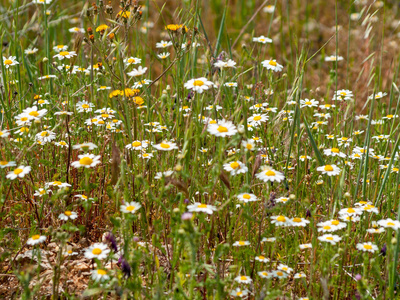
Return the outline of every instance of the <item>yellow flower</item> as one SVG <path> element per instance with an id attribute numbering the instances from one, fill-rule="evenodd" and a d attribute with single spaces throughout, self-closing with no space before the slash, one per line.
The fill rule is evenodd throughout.
<path id="1" fill-rule="evenodd" d="M 96 32 L 103 32 L 110 27 L 104 24 L 103 24 L 101 25 L 96 28 Z"/>

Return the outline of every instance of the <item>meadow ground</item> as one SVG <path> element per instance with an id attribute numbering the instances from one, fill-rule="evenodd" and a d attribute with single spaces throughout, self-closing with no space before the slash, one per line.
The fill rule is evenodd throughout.
<path id="1" fill-rule="evenodd" d="M 207 0 L 126 0 L 120 1 L 0 0 L 0 179 L 0 299 L 235 299 L 396 299 L 399 287 L 400 214 L 399 195 L 400 14 L 398 1 L 345 0 Z"/>

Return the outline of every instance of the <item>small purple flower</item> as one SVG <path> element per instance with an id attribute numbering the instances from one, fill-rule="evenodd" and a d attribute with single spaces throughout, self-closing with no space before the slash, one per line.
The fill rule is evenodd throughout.
<path id="1" fill-rule="evenodd" d="M 185 221 L 185 220 L 189 220 L 192 219 L 193 215 L 193 214 L 189 212 L 186 212 L 182 214 L 181 219 Z"/>
<path id="2" fill-rule="evenodd" d="M 109 243 L 111 248 L 112 248 L 115 253 L 118 252 L 118 248 L 116 239 L 114 235 L 110 232 L 105 236 L 105 240 Z"/>
<path id="3" fill-rule="evenodd" d="M 384 244 L 380 252 L 382 255 L 382 256 L 386 256 L 387 248 L 386 244 Z"/>
<path id="4" fill-rule="evenodd" d="M 187 204 L 189 204 L 189 199 L 184 199 L 184 203 Z"/>
<path id="5" fill-rule="evenodd" d="M 131 268 L 128 262 L 121 256 L 120 258 L 121 262 L 121 269 L 124 274 L 125 277 L 128 278 L 131 276 Z"/>
<path id="6" fill-rule="evenodd" d="M 356 274 L 355 276 L 355 280 L 358 281 L 362 279 L 362 276 L 360 274 Z"/>
<path id="7" fill-rule="evenodd" d="M 140 239 L 138 239 L 140 238 L 135 236 L 133 239 L 134 242 L 139 242 Z"/>

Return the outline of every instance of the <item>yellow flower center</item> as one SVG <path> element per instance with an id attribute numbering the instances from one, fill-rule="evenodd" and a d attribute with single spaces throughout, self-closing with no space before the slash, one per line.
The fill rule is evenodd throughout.
<path id="1" fill-rule="evenodd" d="M 38 99 L 38 104 L 43 104 L 46 102 L 44 100 L 40 99 L 39 101 Z M 22 118 L 21 119 L 22 121 Z M 26 118 L 25 117 L 25 119 L 26 119 Z"/>
<path id="2" fill-rule="evenodd" d="M 42 137 L 50 136 L 49 135 L 47 131 L 43 131 L 41 134 Z"/>
<path id="3" fill-rule="evenodd" d="M 307 105 L 311 105 L 313 103 L 310 101 L 306 101 L 305 104 Z"/>
<path id="4" fill-rule="evenodd" d="M 0 161 L 0 165 L 4 165 L 3 166 L 8 164 L 8 161 Z"/>
<path id="5" fill-rule="evenodd" d="M 201 80 L 196 80 L 193 82 L 193 86 L 200 86 L 204 85 L 204 82 Z"/>
<path id="6" fill-rule="evenodd" d="M 238 162 L 232 162 L 230 165 L 230 166 L 232 169 L 236 169 L 240 166 Z"/>
<path id="7" fill-rule="evenodd" d="M 160 146 L 165 149 L 167 149 L 171 147 L 169 144 L 165 143 L 161 143 Z"/>
<path id="8" fill-rule="evenodd" d="M 334 220 L 330 223 L 333 225 L 339 225 L 340 222 L 338 220 Z"/>
<path id="9" fill-rule="evenodd" d="M 247 280 L 247 277 L 246 276 L 242 276 L 241 275 L 240 280 L 245 281 Z"/>
<path id="10" fill-rule="evenodd" d="M 240 241 L 237 243 L 241 246 L 245 245 L 245 242 L 244 241 Z"/>
<path id="11" fill-rule="evenodd" d="M 40 237 L 40 235 L 34 235 L 30 238 L 32 238 L 32 240 L 38 240 Z"/>
<path id="12" fill-rule="evenodd" d="M 251 199 L 251 196 L 249 194 L 245 194 L 242 196 L 243 198 L 249 200 L 247 199 Z"/>
<path id="13" fill-rule="evenodd" d="M 346 212 L 351 213 L 355 213 L 355 210 L 352 208 L 350 208 L 346 210 L 348 211 Z"/>
<path id="14" fill-rule="evenodd" d="M 99 248 L 95 248 L 92 250 L 92 254 L 96 255 L 100 255 L 102 252 L 103 251 Z"/>
<path id="15" fill-rule="evenodd" d="M 18 175 L 23 172 L 23 169 L 18 168 L 16 169 L 12 172 L 16 175 Z"/>
<path id="16" fill-rule="evenodd" d="M 283 272 L 278 271 L 276 274 L 279 276 L 283 276 Z"/>
<path id="17" fill-rule="evenodd" d="M 71 216 L 72 214 L 72 212 L 70 211 L 66 211 L 63 213 L 67 216 Z"/>
<path id="18" fill-rule="evenodd" d="M 105 270 L 99 269 L 97 271 L 98 276 L 99 275 L 106 275 L 107 273 Z"/>
<path id="19" fill-rule="evenodd" d="M 326 165 L 325 167 L 324 165 L 324 170 L 328 172 L 332 172 L 334 170 L 332 166 L 330 165 Z"/>
<path id="20" fill-rule="evenodd" d="M 108 114 L 102 114 L 101 117 L 106 118 L 110 117 L 109 116 Z"/>
<path id="21" fill-rule="evenodd" d="M 84 104 L 83 103 L 82 108 L 87 109 L 91 107 L 87 104 Z"/>
<path id="22" fill-rule="evenodd" d="M 126 210 L 130 212 L 132 212 L 135 208 L 135 206 L 132 206 L 130 205 L 126 207 Z"/>
<path id="23" fill-rule="evenodd" d="M 333 237 L 326 237 L 326 239 L 332 241 L 333 239 Z"/>
<path id="24" fill-rule="evenodd" d="M 275 176 L 276 174 L 274 171 L 270 170 L 269 170 L 265 172 L 265 175 L 268 176 Z"/>
<path id="25" fill-rule="evenodd" d="M 205 204 L 200 204 L 199 203 L 198 208 L 207 208 L 207 205 Z"/>
<path id="26" fill-rule="evenodd" d="M 363 248 L 367 250 L 371 250 L 372 248 L 372 246 L 367 244 L 362 246 L 364 247 Z"/>
<path id="27" fill-rule="evenodd" d="M 279 216 L 275 219 L 280 222 L 285 222 L 286 220 L 287 219 L 283 216 Z"/>
<path id="28" fill-rule="evenodd" d="M 263 256 L 259 256 L 257 257 L 261 260 L 264 260 L 266 258 Z"/>
<path id="29" fill-rule="evenodd" d="M 37 111 L 32 111 L 28 114 L 31 116 L 37 117 L 39 114 Z"/>
<path id="30" fill-rule="evenodd" d="M 268 64 L 272 66 L 277 66 L 277 63 L 276 62 L 271 60 L 271 62 L 270 60 Z"/>
<path id="31" fill-rule="evenodd" d="M 389 222 L 388 221 L 387 226 L 393 226 L 396 225 L 392 222 Z"/>
<path id="32" fill-rule="evenodd" d="M 141 146 L 141 142 L 137 141 L 136 141 L 132 143 L 132 147 L 136 147 Z"/>
<path id="33" fill-rule="evenodd" d="M 220 125 L 217 129 L 220 133 L 227 132 L 228 132 L 228 131 L 227 127 L 221 126 Z"/>
<path id="34" fill-rule="evenodd" d="M 298 223 L 300 223 L 302 221 L 301 218 L 296 218 L 298 217 L 292 219 L 294 220 L 291 221 Z"/>
<path id="35" fill-rule="evenodd" d="M 331 226 L 324 226 L 323 229 L 326 230 L 330 230 L 331 228 Z"/>
<path id="36" fill-rule="evenodd" d="M 59 55 L 64 56 L 70 55 L 69 54 L 69 52 L 67 51 L 61 51 L 59 54 Z"/>
<path id="37" fill-rule="evenodd" d="M 4 62 L 5 65 L 11 65 L 13 63 L 12 60 L 8 59 L 7 58 Z"/>
<path id="38" fill-rule="evenodd" d="M 93 161 L 90 157 L 84 157 L 80 159 L 79 162 L 82 165 L 90 165 L 94 162 Z"/>
<path id="39" fill-rule="evenodd" d="M 259 121 L 263 118 L 260 116 L 256 116 L 252 119 L 255 121 Z"/>
<path id="40" fill-rule="evenodd" d="M 393 115 L 387 115 L 387 118 L 393 118 Z"/>
<path id="41" fill-rule="evenodd" d="M 240 291 L 236 293 L 237 296 L 241 296 L 243 293 Z"/>
<path id="42" fill-rule="evenodd" d="M 339 153 L 339 149 L 337 148 L 333 148 L 332 147 L 331 152 L 335 153 Z"/>

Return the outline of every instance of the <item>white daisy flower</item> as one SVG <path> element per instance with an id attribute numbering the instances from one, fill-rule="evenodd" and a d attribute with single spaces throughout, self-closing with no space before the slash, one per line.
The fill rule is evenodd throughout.
<path id="1" fill-rule="evenodd" d="M 209 133 L 218 137 L 223 137 L 235 135 L 238 132 L 236 127 L 232 122 L 223 120 L 213 124 L 209 123 L 208 126 L 207 130 Z"/>
<path id="2" fill-rule="evenodd" d="M 232 176 L 243 173 L 246 173 L 248 170 L 247 166 L 243 163 L 239 161 L 232 161 L 232 162 L 224 164 L 223 166 L 224 170 L 228 171 Z"/>
<path id="3" fill-rule="evenodd" d="M 208 214 L 213 214 L 214 211 L 217 211 L 217 209 L 215 206 L 204 204 L 197 202 L 195 203 L 187 206 L 189 212 L 204 212 Z"/>
<path id="4" fill-rule="evenodd" d="M 28 166 L 21 165 L 15 169 L 14 170 L 9 172 L 6 176 L 6 178 L 13 180 L 17 178 L 22 178 L 26 175 L 31 171 L 31 167 L 29 166 Z"/>
<path id="5" fill-rule="evenodd" d="M 356 248 L 361 251 L 374 253 L 374 252 L 378 251 L 378 247 L 370 242 L 365 242 L 363 243 L 357 243 Z"/>
<path id="6" fill-rule="evenodd" d="M 20 63 L 17 61 L 15 56 L 11 56 L 7 58 L 3 56 L 3 64 L 6 69 L 7 69 L 12 66 L 14 66 Z"/>
<path id="7" fill-rule="evenodd" d="M 133 214 L 138 210 L 141 208 L 141 204 L 137 202 L 128 202 L 120 206 L 120 211 L 124 213 L 129 213 Z"/>
<path id="8" fill-rule="evenodd" d="M 267 166 L 263 166 L 263 171 L 257 174 L 256 175 L 257 178 L 265 182 L 271 181 L 272 182 L 276 181 L 279 182 L 283 181 L 285 178 L 284 174 L 271 168 Z"/>
<path id="9" fill-rule="evenodd" d="M 262 35 L 259 37 L 253 37 L 252 41 L 255 42 L 261 43 L 264 44 L 268 43 L 272 43 L 272 39 L 269 38 Z"/>
<path id="10" fill-rule="evenodd" d="M 248 276 L 237 276 L 234 280 L 239 283 L 250 284 L 252 281 L 252 279 Z"/>
<path id="11" fill-rule="evenodd" d="M 206 78 L 204 77 L 199 77 L 201 78 L 192 79 L 185 83 L 184 86 L 186 89 L 190 89 L 198 93 L 202 93 L 204 90 L 208 90 L 209 88 L 214 86 L 214 83 L 213 83 Z"/>
<path id="12" fill-rule="evenodd" d="M 318 167 L 317 170 L 318 171 L 322 172 L 322 174 L 325 174 L 329 176 L 335 176 L 340 174 L 341 170 L 340 168 L 333 164 L 334 165 L 327 165 Z"/>
<path id="13" fill-rule="evenodd" d="M 34 235 L 30 237 L 27 242 L 28 245 L 36 245 L 44 242 L 47 238 L 46 236 L 36 235 Z"/>
<path id="14" fill-rule="evenodd" d="M 176 143 L 171 142 L 167 141 L 164 141 L 159 144 L 152 146 L 156 149 L 162 151 L 170 151 L 178 148 L 176 144 Z"/>
<path id="15" fill-rule="evenodd" d="M 108 254 L 110 251 L 110 250 L 106 244 L 102 243 L 96 243 L 94 244 L 86 249 L 85 248 L 84 256 L 88 259 L 93 259 L 95 258 L 101 260 L 107 258 Z"/>
<path id="16" fill-rule="evenodd" d="M 249 193 L 242 193 L 236 196 L 238 200 L 246 203 L 249 202 L 258 201 L 258 199 L 255 194 Z"/>
<path id="17" fill-rule="evenodd" d="M 278 63 L 277 63 L 275 59 L 271 60 L 265 60 L 261 62 L 262 66 L 266 68 L 268 69 L 266 70 L 271 70 L 275 72 L 279 72 L 283 70 L 283 66 Z"/>
<path id="18" fill-rule="evenodd" d="M 75 212 L 69 211 L 65 211 L 65 212 L 60 214 L 58 218 L 61 220 L 66 221 L 69 219 L 73 220 L 77 218 L 78 216 L 79 215 Z"/>
<path id="19" fill-rule="evenodd" d="M 76 168 L 84 167 L 87 168 L 95 167 L 97 165 L 101 163 L 100 159 L 100 155 L 96 155 L 87 153 L 88 154 L 78 155 L 79 160 L 77 161 L 72 162 L 71 165 L 72 166 Z"/>
<path id="20" fill-rule="evenodd" d="M 320 236 L 317 238 L 321 241 L 322 241 L 330 243 L 333 245 L 334 245 L 339 242 L 342 238 L 337 235 L 328 234 L 324 234 L 326 235 Z"/>
<path id="21" fill-rule="evenodd" d="M 106 281 L 110 279 L 110 277 L 107 273 L 107 270 L 103 269 L 96 269 L 91 271 L 92 275 L 93 276 L 91 276 L 94 281 Z"/>

